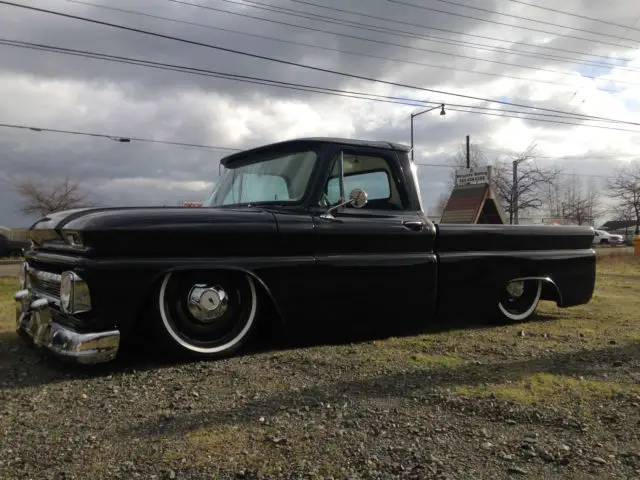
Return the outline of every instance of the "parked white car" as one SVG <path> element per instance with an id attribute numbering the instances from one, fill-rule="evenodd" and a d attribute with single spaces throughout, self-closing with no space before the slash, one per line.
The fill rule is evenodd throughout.
<path id="1" fill-rule="evenodd" d="M 615 234 L 611 234 L 603 230 L 595 230 L 594 233 L 593 244 L 604 245 L 608 244 L 609 245 L 621 245 L 624 243 L 624 239 L 622 235 Z"/>

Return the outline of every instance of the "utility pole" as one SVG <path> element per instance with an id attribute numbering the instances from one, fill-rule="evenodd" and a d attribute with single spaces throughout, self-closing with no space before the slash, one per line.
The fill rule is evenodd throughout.
<path id="1" fill-rule="evenodd" d="M 518 209 L 517 205 L 518 201 L 517 180 L 517 171 L 518 161 L 514 160 L 512 163 L 512 170 L 513 174 L 512 185 L 512 197 L 510 219 L 510 224 L 518 224 L 518 217 L 517 213 Z"/>
<path id="2" fill-rule="evenodd" d="M 518 164 L 529 159 L 526 157 L 513 160 L 512 165 L 513 174 L 512 187 L 512 196 L 510 219 L 510 224 L 519 224 L 518 211 L 518 177 L 517 172 Z"/>
<path id="3" fill-rule="evenodd" d="M 470 168 L 470 137 L 468 134 L 466 137 L 466 167 L 469 168 Z"/>

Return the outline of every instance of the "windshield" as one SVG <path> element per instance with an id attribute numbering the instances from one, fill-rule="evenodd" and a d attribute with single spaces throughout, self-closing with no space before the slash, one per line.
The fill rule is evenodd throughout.
<path id="1" fill-rule="evenodd" d="M 226 168 L 221 175 L 209 199 L 205 202 L 204 206 L 213 206 L 242 204 L 262 202 L 293 202 L 301 200 L 307 188 L 314 167 L 317 160 L 317 154 L 309 149 L 304 151 L 273 154 L 262 158 L 255 162 Z"/>

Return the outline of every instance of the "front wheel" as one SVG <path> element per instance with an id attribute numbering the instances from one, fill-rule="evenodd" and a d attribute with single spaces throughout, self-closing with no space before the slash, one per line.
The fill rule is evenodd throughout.
<path id="1" fill-rule="evenodd" d="M 163 344 L 178 353 L 186 356 L 214 358 L 229 356 L 246 344 L 254 328 L 257 310 L 257 294 L 254 281 L 249 275 L 239 272 L 217 271 L 216 272 L 178 272 L 166 274 L 161 283 L 156 297 L 157 313 L 155 321 L 155 330 Z"/>
<path id="2" fill-rule="evenodd" d="M 535 279 L 529 279 L 525 280 L 518 280 L 509 282 L 503 289 L 500 294 L 498 301 L 498 308 L 503 317 L 510 321 L 521 321 L 525 320 L 533 314 L 540 300 L 542 288 L 542 281 Z"/>

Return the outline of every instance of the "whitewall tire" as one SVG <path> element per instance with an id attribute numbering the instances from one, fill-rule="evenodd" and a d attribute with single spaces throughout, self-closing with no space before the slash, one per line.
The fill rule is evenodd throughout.
<path id="1" fill-rule="evenodd" d="M 254 330 L 258 306 L 258 297 L 254 279 L 249 275 L 242 272 L 217 271 L 187 272 L 167 273 L 162 280 L 156 297 L 157 313 L 156 329 L 165 344 L 175 351 L 189 356 L 206 357 L 222 357 L 231 355 L 245 344 Z"/>
<path id="2" fill-rule="evenodd" d="M 504 319 L 513 322 L 520 322 L 525 320 L 531 316 L 535 311 L 539 303 L 542 291 L 542 281 L 538 279 L 525 279 L 511 282 L 504 286 L 498 301 L 498 309 Z"/>

